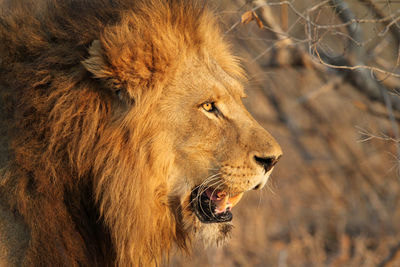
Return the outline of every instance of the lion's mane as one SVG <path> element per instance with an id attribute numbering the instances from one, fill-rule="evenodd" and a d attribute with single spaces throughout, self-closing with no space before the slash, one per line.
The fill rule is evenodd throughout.
<path id="1" fill-rule="evenodd" d="M 203 3 L 192 1 L 160 1 L 96 0 L 90 1 L 66 0 L 42 1 L 2 0 L 0 17 L 1 88 L 4 102 L 8 103 L 8 133 L 9 159 L 0 178 L 0 191 L 5 204 L 22 218 L 29 233 L 29 243 L 24 260 L 24 265 L 47 266 L 98 266 L 102 265 L 141 266 L 157 262 L 175 241 L 183 249 L 191 239 L 177 227 L 174 213 L 169 210 L 166 180 L 173 160 L 165 135 L 158 125 L 158 119 L 154 106 L 165 84 L 171 81 L 175 69 L 188 50 L 209 49 L 219 64 L 232 75 L 238 75 L 240 70 L 221 38 L 212 15 L 204 9 Z M 115 94 L 125 87 L 130 102 L 124 104 L 115 100 Z M 135 105 L 134 109 L 126 109 L 127 105 Z M 108 52 L 103 56 L 102 48 Z"/>

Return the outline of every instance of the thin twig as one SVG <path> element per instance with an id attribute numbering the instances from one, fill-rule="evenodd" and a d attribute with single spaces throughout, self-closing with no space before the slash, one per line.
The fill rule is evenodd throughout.
<path id="1" fill-rule="evenodd" d="M 318 58 L 318 62 L 327 67 L 333 68 L 336 69 L 357 70 L 358 69 L 365 69 L 369 70 L 373 72 L 378 72 L 395 77 L 400 78 L 400 74 L 394 73 L 395 72 L 386 71 L 382 69 L 376 67 L 364 65 L 346 66 L 348 65 L 335 65 L 328 63 L 322 59 L 317 49 L 315 48 L 313 51 L 317 57 Z"/>
<path id="2" fill-rule="evenodd" d="M 374 134 L 358 126 L 355 127 L 360 131 L 358 132 L 362 135 L 362 139 L 358 140 L 358 142 L 364 142 L 369 141 L 373 139 L 375 139 L 383 141 L 388 141 L 398 143 L 400 142 L 400 140 L 387 135 L 383 133 L 379 134 Z"/>

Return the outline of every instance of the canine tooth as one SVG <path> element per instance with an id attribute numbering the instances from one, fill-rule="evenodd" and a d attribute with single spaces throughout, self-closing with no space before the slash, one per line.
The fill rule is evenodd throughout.
<path id="1" fill-rule="evenodd" d="M 229 203 L 233 205 L 231 206 L 234 207 L 241 199 L 243 195 L 243 193 L 240 193 L 234 196 L 230 197 L 229 198 Z"/>
<path id="2" fill-rule="evenodd" d="M 214 200 L 216 207 L 215 211 L 217 214 L 222 213 L 227 211 L 227 209 L 232 209 L 241 199 L 243 195 L 243 193 L 240 193 L 233 196 L 226 195 L 226 193 L 224 192 L 220 192 L 217 194 L 218 198 L 217 200 Z M 219 195 L 219 193 L 223 193 L 223 197 Z"/>

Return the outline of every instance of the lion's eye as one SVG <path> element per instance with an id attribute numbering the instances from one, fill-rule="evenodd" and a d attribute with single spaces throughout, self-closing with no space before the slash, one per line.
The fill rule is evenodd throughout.
<path id="1" fill-rule="evenodd" d="M 212 112 L 216 110 L 216 108 L 214 102 L 205 102 L 207 103 L 203 103 L 202 106 L 203 109 L 208 112 Z"/>

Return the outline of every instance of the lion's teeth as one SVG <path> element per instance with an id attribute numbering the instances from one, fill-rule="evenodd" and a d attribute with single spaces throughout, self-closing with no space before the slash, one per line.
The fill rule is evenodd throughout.
<path id="1" fill-rule="evenodd" d="M 243 193 L 240 193 L 234 196 L 230 197 L 229 198 L 229 203 L 231 203 L 233 208 L 241 199 L 243 195 Z"/>
<path id="2" fill-rule="evenodd" d="M 225 211 L 230 210 L 239 202 L 243 195 L 243 193 L 239 193 L 239 194 L 232 196 L 232 197 L 224 195 L 226 196 L 220 200 L 214 202 L 216 206 L 215 212 L 218 213 L 216 214 L 227 212 Z"/>
<path id="3" fill-rule="evenodd" d="M 209 188 L 206 192 L 207 197 L 210 199 L 215 206 L 215 208 L 214 212 L 217 214 L 223 213 L 231 209 L 239 202 L 243 195 L 243 193 L 240 193 L 232 196 L 227 194 L 225 191 L 217 191 L 211 188 Z"/>
<path id="4" fill-rule="evenodd" d="M 215 211 L 216 214 L 227 212 L 226 211 L 229 206 L 231 206 L 228 202 L 228 197 L 225 197 L 221 199 L 214 202 L 216 206 Z"/>

